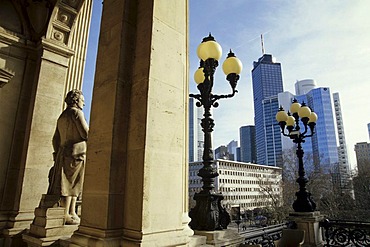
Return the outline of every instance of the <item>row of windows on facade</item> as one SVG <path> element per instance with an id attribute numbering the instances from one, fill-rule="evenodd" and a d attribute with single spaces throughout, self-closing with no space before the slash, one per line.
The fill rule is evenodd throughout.
<path id="1" fill-rule="evenodd" d="M 248 208 L 263 207 L 267 207 L 272 204 L 270 203 L 272 202 L 266 201 L 265 202 L 261 202 L 245 203 L 241 203 L 237 204 L 241 206 L 240 207 L 244 208 Z"/>
<path id="2" fill-rule="evenodd" d="M 220 162 L 219 165 L 220 168 L 227 169 L 235 169 L 240 170 L 241 168 L 246 171 L 255 172 L 264 172 L 271 173 L 271 168 L 261 167 L 263 166 L 254 165 L 238 164 L 234 163 Z"/>
<path id="3" fill-rule="evenodd" d="M 240 195 L 223 195 L 224 197 L 223 201 L 224 200 L 249 200 L 254 199 L 252 200 L 263 199 L 269 199 L 271 198 L 270 195 L 262 193 L 255 195 L 246 195 L 248 194 Z M 202 190 L 199 188 L 191 188 L 190 191 L 190 195 L 193 195 L 194 193 L 198 193 Z M 278 192 L 274 193 L 278 196 L 279 194 Z"/>
<path id="4" fill-rule="evenodd" d="M 236 188 L 224 187 L 220 187 L 220 191 L 223 192 L 261 192 L 265 191 L 278 192 L 280 191 L 280 187 L 275 186 L 273 187 L 267 188 L 261 189 L 263 188 L 258 188 L 242 187 Z"/>
<path id="5" fill-rule="evenodd" d="M 241 184 L 258 185 L 274 185 L 278 184 L 278 182 L 268 181 L 262 181 L 248 180 L 230 179 L 220 179 L 220 183 L 231 184 Z M 202 184 L 202 180 L 200 179 L 191 179 L 190 181 L 189 179 L 189 184 Z"/>
<path id="6" fill-rule="evenodd" d="M 266 199 L 270 199 L 270 196 L 265 194 L 261 194 L 259 195 L 229 195 L 224 195 L 224 200 L 256 200 Z"/>
<path id="7" fill-rule="evenodd" d="M 220 183 L 231 184 L 248 184 L 265 185 L 274 185 L 280 183 L 276 181 L 262 180 L 252 180 L 242 179 L 244 180 L 238 179 L 220 179 Z"/>
<path id="8" fill-rule="evenodd" d="M 219 170 L 219 174 L 222 175 L 238 176 L 247 177 L 265 178 L 277 178 L 277 175 L 273 174 L 263 174 L 251 173 L 245 172 L 233 171 L 223 170 Z"/>

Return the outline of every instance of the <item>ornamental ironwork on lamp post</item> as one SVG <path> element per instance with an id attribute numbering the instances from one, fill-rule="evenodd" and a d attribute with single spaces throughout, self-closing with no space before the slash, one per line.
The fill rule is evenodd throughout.
<path id="1" fill-rule="evenodd" d="M 201 121 L 201 125 L 204 136 L 203 167 L 199 170 L 198 174 L 202 179 L 203 185 L 202 190 L 194 195 L 194 200 L 196 201 L 196 205 L 189 213 L 191 220 L 189 224 L 193 230 L 202 230 L 209 231 L 225 229 L 230 222 L 230 217 L 226 210 L 221 206 L 221 202 L 223 195 L 214 191 L 214 180 L 219 175 L 213 166 L 214 160 L 211 135 L 215 124 L 211 112 L 211 107 L 218 107 L 218 100 L 220 99 L 233 97 L 237 91 L 236 86 L 242 69 L 242 65 L 239 59 L 235 57 L 234 53 L 230 50 L 227 57 L 222 66 L 223 70 L 226 75 L 226 79 L 229 81 L 232 91 L 230 94 L 220 95 L 213 94 L 212 90 L 214 82 L 214 74 L 218 65 L 218 61 L 222 55 L 222 51 L 221 47 L 209 33 L 209 36 L 204 38 L 197 49 L 197 54 L 200 59 L 200 66 L 194 75 L 194 79 L 201 94 L 190 94 L 189 96 L 194 98 L 198 101 L 196 105 L 204 108 L 204 117 Z"/>
<path id="2" fill-rule="evenodd" d="M 281 128 L 281 133 L 285 136 L 289 137 L 293 142 L 297 144 L 296 154 L 298 158 L 298 174 L 299 176 L 296 181 L 299 185 L 299 190 L 296 194 L 296 199 L 293 204 L 293 208 L 295 212 L 311 212 L 315 211 L 316 207 L 315 203 L 311 197 L 311 193 L 307 191 L 306 186 L 309 180 L 306 176 L 303 162 L 303 158 L 304 152 L 301 144 L 305 142 L 305 138 L 314 136 L 315 131 L 315 127 L 317 119 L 317 116 L 303 101 L 302 106 L 295 98 L 290 108 L 290 112 L 286 113 L 281 106 L 276 116 L 276 120 L 278 121 Z M 303 130 L 301 129 L 300 122 L 303 124 Z M 288 133 L 284 132 L 287 128 Z M 308 135 L 308 129 L 310 133 Z"/>

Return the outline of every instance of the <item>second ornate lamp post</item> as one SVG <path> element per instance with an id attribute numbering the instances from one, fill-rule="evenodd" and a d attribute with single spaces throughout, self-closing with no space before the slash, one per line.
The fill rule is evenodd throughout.
<path id="1" fill-rule="evenodd" d="M 280 109 L 276 115 L 276 119 L 279 123 L 281 130 L 282 134 L 291 138 L 293 142 L 297 144 L 297 148 L 296 152 L 298 159 L 299 166 L 298 169 L 298 179 L 296 180 L 299 185 L 299 190 L 296 194 L 296 199 L 293 204 L 293 208 L 295 212 L 311 212 L 315 211 L 316 207 L 315 203 L 311 197 L 311 193 L 307 192 L 306 185 L 308 183 L 308 179 L 305 174 L 305 171 L 303 162 L 303 158 L 304 152 L 301 143 L 304 143 L 306 137 L 312 137 L 315 132 L 314 131 L 317 119 L 316 113 L 312 112 L 310 108 L 303 102 L 301 106 L 295 98 L 290 108 L 290 112 L 286 113 L 281 106 Z M 304 129 L 302 131 L 300 125 L 300 121 L 303 125 Z M 308 135 L 308 128 L 311 131 Z M 288 133 L 284 132 L 287 128 Z"/>
<path id="2" fill-rule="evenodd" d="M 229 98 L 234 96 L 237 90 L 235 89 L 242 69 L 242 65 L 239 59 L 230 51 L 222 67 L 228 81 L 229 81 L 232 91 L 230 94 L 220 95 L 213 94 L 212 90 L 214 82 L 214 74 L 222 53 L 221 47 L 210 34 L 208 37 L 204 38 L 202 42 L 197 49 L 197 54 L 200 59 L 200 66 L 193 77 L 201 94 L 190 94 L 189 96 L 198 100 L 197 107 L 203 106 L 204 110 L 204 117 L 201 121 L 201 125 L 204 136 L 203 167 L 198 171 L 198 176 L 202 177 L 203 186 L 201 191 L 193 196 L 197 205 L 188 213 L 191 219 L 190 226 L 193 230 L 204 230 L 209 231 L 226 229 L 230 221 L 230 217 L 226 211 L 221 205 L 221 201 L 223 198 L 222 194 L 214 192 L 214 179 L 219 175 L 213 165 L 214 161 L 211 135 L 214 125 L 214 121 L 211 117 L 211 107 L 218 107 L 218 100 L 224 98 Z"/>

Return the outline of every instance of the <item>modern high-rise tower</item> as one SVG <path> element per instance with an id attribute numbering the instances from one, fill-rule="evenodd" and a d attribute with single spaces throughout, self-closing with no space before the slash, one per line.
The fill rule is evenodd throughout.
<path id="1" fill-rule="evenodd" d="M 305 154 L 308 159 L 306 163 L 308 171 L 321 168 L 323 172 L 329 173 L 333 168 L 339 164 L 337 145 L 336 136 L 336 132 L 333 115 L 333 110 L 331 98 L 330 89 L 326 87 L 320 87 L 318 88 L 313 88 L 305 94 L 299 95 L 294 95 L 288 92 L 281 93 L 278 95 L 279 101 L 279 105 L 282 105 L 284 109 L 289 110 L 290 104 L 294 98 L 298 100 L 299 103 L 304 102 L 318 115 L 318 119 L 315 130 L 315 135 L 311 138 L 306 138 L 304 144 L 302 144 Z M 283 144 L 283 149 L 288 149 L 292 147 L 288 142 L 286 146 L 284 141 Z"/>
<path id="2" fill-rule="evenodd" d="M 333 96 L 335 115 L 335 116 L 337 127 L 338 138 L 339 144 L 338 148 L 339 162 L 340 166 L 342 166 L 347 172 L 348 173 L 350 169 L 350 165 L 348 161 L 348 155 L 345 136 L 343 122 L 341 107 L 339 95 L 339 93 L 334 93 Z"/>
<path id="3" fill-rule="evenodd" d="M 243 162 L 252 163 L 256 163 L 256 145 L 255 130 L 255 126 L 249 125 L 248 126 L 244 126 L 240 127 L 239 132 L 240 130 L 240 160 Z"/>
<path id="4" fill-rule="evenodd" d="M 281 64 L 275 61 L 275 58 L 269 54 L 265 54 L 257 60 L 259 61 L 253 63 L 252 76 L 254 103 L 254 116 L 256 132 L 257 163 L 265 165 L 278 166 L 282 165 L 281 160 L 282 151 L 280 129 L 275 119 L 276 109 L 278 105 L 277 94 L 283 92 L 283 84 Z"/>
<path id="5" fill-rule="evenodd" d="M 333 96 L 335 116 L 336 121 L 339 146 L 337 147 L 338 153 L 339 163 L 336 169 L 332 172 L 333 176 L 333 180 L 337 187 L 341 192 L 341 193 L 345 193 L 351 195 L 354 199 L 354 194 L 352 181 L 350 176 L 350 172 L 351 168 L 348 159 L 348 155 L 346 142 L 344 130 L 342 113 L 341 108 L 339 93 L 334 93 Z"/>
<path id="6" fill-rule="evenodd" d="M 203 160 L 202 159 L 203 152 L 204 146 L 204 136 L 200 125 L 202 117 L 202 109 L 199 107 L 197 107 L 194 98 L 189 98 L 189 162 L 194 162 Z"/>

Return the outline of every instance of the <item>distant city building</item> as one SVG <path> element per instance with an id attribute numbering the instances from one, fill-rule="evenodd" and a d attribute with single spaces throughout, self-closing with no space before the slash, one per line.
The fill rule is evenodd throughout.
<path id="1" fill-rule="evenodd" d="M 233 140 L 227 145 L 227 149 L 231 159 L 230 160 L 236 161 L 237 159 L 237 155 L 238 141 Z"/>
<path id="2" fill-rule="evenodd" d="M 338 138 L 339 144 L 338 149 L 338 156 L 339 162 L 337 171 L 332 173 L 333 175 L 333 180 L 334 184 L 338 185 L 341 192 L 351 194 L 354 198 L 353 186 L 350 175 L 350 165 L 348 161 L 348 155 L 346 142 L 344 130 L 342 114 L 340 100 L 339 93 L 334 93 L 333 96 L 335 116 L 337 128 Z"/>
<path id="3" fill-rule="evenodd" d="M 305 79 L 303 80 L 297 80 L 295 84 L 295 91 L 296 95 L 301 95 L 306 94 L 311 90 L 315 88 L 317 88 L 316 83 L 316 81 L 312 79 Z"/>
<path id="4" fill-rule="evenodd" d="M 326 87 L 313 88 L 305 94 L 301 95 L 294 95 L 288 92 L 281 93 L 278 95 L 279 103 L 284 109 L 289 110 L 292 101 L 295 97 L 300 103 L 305 102 L 318 116 L 318 120 L 316 124 L 315 133 L 313 137 L 305 139 L 305 143 L 302 144 L 306 157 L 311 157 L 311 164 L 307 168 L 312 170 L 320 167 L 324 172 L 329 173 L 333 167 L 339 164 L 335 124 L 334 126 L 333 110 L 331 98 L 330 89 Z M 292 141 L 284 137 L 282 145 L 284 150 L 293 147 Z"/>
<path id="5" fill-rule="evenodd" d="M 370 141 L 370 123 L 368 123 L 367 128 L 368 126 L 368 131 L 369 139 Z"/>
<path id="6" fill-rule="evenodd" d="M 256 141 L 255 126 L 251 125 L 247 125 L 249 126 L 244 126 L 240 127 L 239 131 L 240 137 L 240 161 L 242 162 L 257 163 Z"/>
<path id="7" fill-rule="evenodd" d="M 222 145 L 218 147 L 214 150 L 214 159 L 220 159 L 229 160 L 233 160 L 234 158 L 233 154 L 230 154 L 228 150 L 227 146 Z"/>
<path id="8" fill-rule="evenodd" d="M 275 58 L 269 54 L 265 54 L 257 60 L 259 61 L 253 63 L 252 77 L 254 104 L 254 117 L 256 133 L 257 164 L 276 166 L 280 162 L 282 151 L 279 147 L 273 144 L 272 148 L 269 146 L 271 142 L 281 145 L 281 137 L 279 127 L 275 120 L 276 109 L 272 110 L 277 104 L 277 94 L 283 92 L 283 84 L 281 64 L 275 61 Z"/>
<path id="9" fill-rule="evenodd" d="M 202 108 L 196 106 L 196 100 L 193 98 L 189 98 L 189 162 L 197 161 L 201 161 L 202 159 L 203 152 L 204 146 L 204 135 L 201 128 L 200 124 L 203 117 Z"/>
<path id="10" fill-rule="evenodd" d="M 358 171 L 358 175 L 370 175 L 370 143 L 365 142 L 355 143 L 355 149 L 357 164 Z"/>
<path id="11" fill-rule="evenodd" d="M 215 164 L 214 164 L 219 176 L 215 178 L 215 191 L 221 192 L 224 197 L 222 204 L 229 210 L 235 206 L 240 206 L 241 211 L 250 210 L 259 207 L 264 207 L 271 206 L 272 198 L 263 191 L 271 191 L 274 196 L 280 199 L 277 201 L 282 201 L 282 169 L 277 167 L 266 166 L 248 163 L 238 162 L 226 160 L 215 160 Z M 200 162 L 193 162 L 189 164 L 189 195 L 190 207 L 194 207 L 195 203 L 193 198 L 195 193 L 200 192 L 202 186 L 201 177 L 197 176 L 199 170 L 204 165 Z"/>
<path id="12" fill-rule="evenodd" d="M 236 151 L 237 151 L 237 154 L 236 161 L 239 161 L 240 163 L 241 159 L 241 149 L 239 146 Z"/>

